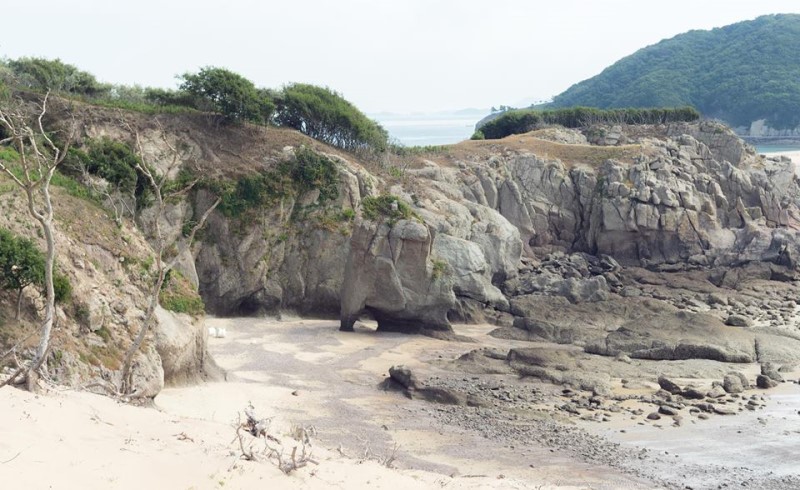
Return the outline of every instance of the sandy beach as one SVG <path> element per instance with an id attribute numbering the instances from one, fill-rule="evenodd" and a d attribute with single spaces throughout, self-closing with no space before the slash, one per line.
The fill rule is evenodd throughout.
<path id="1" fill-rule="evenodd" d="M 622 417 L 607 425 L 589 424 L 567 425 L 559 437 L 577 441 L 574 445 L 545 442 L 548 432 L 516 432 L 513 414 L 508 438 L 491 412 L 433 404 L 379 388 L 390 365 L 403 364 L 432 376 L 446 376 L 443 363 L 475 348 L 476 343 L 452 342 L 399 334 L 378 334 L 362 325 L 355 333 L 339 333 L 336 322 L 312 320 L 208 319 L 208 325 L 227 328 L 226 338 L 209 338 L 210 352 L 227 372 L 227 381 L 165 389 L 155 400 L 156 408 L 136 408 L 96 394 L 54 389 L 41 396 L 6 387 L 0 390 L 0 434 L 0 481 L 13 483 L 9 488 L 252 488 L 268 485 L 272 488 L 519 488 L 553 488 L 642 489 L 691 482 L 695 488 L 707 488 L 717 471 L 728 471 L 734 479 L 762 474 L 742 467 L 771 463 L 799 451 L 795 436 L 800 428 L 796 413 L 800 399 L 797 385 L 784 385 L 767 410 L 675 428 L 637 424 Z M 233 429 L 249 404 L 260 417 L 269 418 L 269 433 L 280 440 L 285 456 L 299 443 L 289 436 L 302 426 L 312 435 L 313 463 L 284 476 L 273 460 L 244 461 Z M 489 325 L 462 325 L 457 331 L 487 346 L 510 342 L 488 337 Z M 789 458 L 773 468 L 777 476 L 794 474 Z M 732 457 L 740 442 L 756 448 Z M 595 449 L 607 453 L 595 459 L 579 457 Z M 642 461 L 636 456 L 643 446 L 653 455 Z M 757 442 L 764 437 L 771 441 L 768 447 Z"/>
<path id="2" fill-rule="evenodd" d="M 431 404 L 376 389 L 390 366 L 402 363 L 413 366 L 441 356 L 454 356 L 475 346 L 468 344 L 437 341 L 430 338 L 359 331 L 350 334 L 337 332 L 335 322 L 305 321 L 283 322 L 249 319 L 210 319 L 208 324 L 227 327 L 227 338 L 210 340 L 210 351 L 228 374 L 228 381 L 165 390 L 156 399 L 157 409 L 128 406 L 103 396 L 69 390 L 53 390 L 42 396 L 6 387 L 0 390 L 0 434 L 0 480 L 14 488 L 249 488 L 267 484 L 272 488 L 648 488 L 647 483 L 608 468 L 600 468 L 555 455 L 543 447 L 510 448 L 502 441 L 488 441 L 473 432 L 435 426 L 433 418 L 422 416 Z M 233 426 L 250 403 L 260 416 L 271 418 L 270 432 L 283 440 L 289 453 L 293 441 L 286 436 L 294 426 L 314 428 L 313 455 L 317 462 L 286 476 L 270 461 L 242 461 Z M 489 328 L 470 326 L 472 333 Z"/>
<path id="3" fill-rule="evenodd" d="M 787 151 L 785 152 L 769 152 L 762 154 L 768 157 L 786 157 L 791 159 L 796 166 L 800 166 L 800 151 Z"/>

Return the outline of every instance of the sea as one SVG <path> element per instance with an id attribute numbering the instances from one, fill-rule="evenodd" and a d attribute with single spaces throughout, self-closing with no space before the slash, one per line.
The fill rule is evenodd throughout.
<path id="1" fill-rule="evenodd" d="M 800 144 L 798 145 L 755 145 L 756 151 L 760 154 L 770 153 L 787 152 L 796 152 L 800 151 Z"/>
<path id="2" fill-rule="evenodd" d="M 470 138 L 474 132 L 475 124 L 487 114 L 490 110 L 465 110 L 461 111 L 449 112 L 404 114 L 382 113 L 367 115 L 377 121 L 387 130 L 392 141 L 405 146 L 425 146 L 454 144 Z"/>
<path id="3" fill-rule="evenodd" d="M 393 142 L 406 146 L 426 146 L 454 144 L 470 138 L 474 132 L 476 123 L 488 114 L 490 110 L 472 109 L 449 112 L 400 114 L 392 113 L 377 113 L 367 115 L 377 121 L 387 130 Z M 800 145 L 765 145 L 756 145 L 757 152 L 761 154 L 765 153 L 790 152 L 800 151 Z"/>

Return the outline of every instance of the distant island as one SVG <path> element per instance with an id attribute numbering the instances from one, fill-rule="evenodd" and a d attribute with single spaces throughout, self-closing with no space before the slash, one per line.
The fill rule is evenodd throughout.
<path id="1" fill-rule="evenodd" d="M 800 51 L 800 15 L 794 14 L 769 15 L 719 28 L 687 32 L 644 48 L 618 61 L 595 76 L 574 85 L 548 103 L 531 107 L 550 109 L 580 106 L 602 108 L 640 108 L 693 106 L 706 118 L 719 119 L 734 127 L 740 135 L 755 139 L 800 140 L 800 66 L 798 55 Z"/>

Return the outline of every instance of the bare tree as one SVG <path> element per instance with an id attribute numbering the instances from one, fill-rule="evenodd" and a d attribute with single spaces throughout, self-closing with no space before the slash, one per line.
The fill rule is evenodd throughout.
<path id="1" fill-rule="evenodd" d="M 0 160 L 0 171 L 4 172 L 26 194 L 28 212 L 40 225 L 46 241 L 45 276 L 45 302 L 44 315 L 38 347 L 34 357 L 27 366 L 22 366 L 4 383 L 13 383 L 23 374 L 30 390 L 35 388 L 35 382 L 48 350 L 55 309 L 55 295 L 53 281 L 53 273 L 56 251 L 54 233 L 53 208 L 50 191 L 50 183 L 59 164 L 63 161 L 73 137 L 75 128 L 74 121 L 62 146 L 58 146 L 44 129 L 43 120 L 46 114 L 49 95 L 49 90 L 43 98 L 35 123 L 31 124 L 22 103 L 11 106 L 0 107 L 0 123 L 8 136 L 0 141 L 0 145 L 12 145 L 19 154 L 20 172 L 15 172 L 12 164 L 8 164 Z"/>
<path id="2" fill-rule="evenodd" d="M 170 155 L 170 161 L 166 169 L 159 176 L 153 166 L 148 164 L 139 132 L 126 122 L 122 123 L 134 134 L 137 154 L 139 158 L 135 169 L 144 176 L 154 195 L 155 214 L 153 220 L 153 237 L 154 259 L 156 276 L 150 292 L 149 303 L 142 325 L 133 343 L 126 353 L 122 370 L 121 393 L 130 395 L 133 391 L 131 366 L 134 356 L 139 350 L 154 320 L 160 293 L 168 273 L 174 268 L 181 255 L 192 246 L 196 233 L 204 226 L 207 219 L 220 203 L 222 198 L 217 198 L 214 202 L 194 224 L 185 240 L 178 243 L 176 252 L 170 257 L 166 257 L 167 249 L 171 247 L 161 227 L 161 223 L 165 215 L 167 201 L 180 196 L 186 196 L 199 181 L 199 177 L 176 189 L 167 189 L 166 185 L 170 182 L 169 175 L 180 166 L 182 160 L 180 151 L 168 141 L 165 132 L 156 119 L 162 140 Z"/>

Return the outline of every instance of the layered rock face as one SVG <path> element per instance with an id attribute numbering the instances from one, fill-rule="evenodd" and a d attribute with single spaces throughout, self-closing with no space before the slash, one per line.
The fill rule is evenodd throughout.
<path id="1" fill-rule="evenodd" d="M 344 287 L 342 291 L 341 330 L 352 331 L 353 325 L 361 313 L 368 312 L 376 319 L 380 330 L 408 332 L 444 329 L 448 328 L 447 312 L 451 309 L 455 301 L 452 285 L 442 278 L 431 258 L 433 238 L 430 229 L 423 224 L 413 220 L 401 220 L 392 224 L 362 221 L 356 228 L 351 239 L 350 254 L 345 268 Z"/>
<path id="2" fill-rule="evenodd" d="M 796 358 L 793 325 L 798 242 L 798 186 L 793 164 L 787 159 L 765 159 L 757 155 L 723 125 L 707 122 L 663 127 L 614 128 L 613 148 L 581 144 L 582 134 L 561 129 L 533 133 L 495 143 L 463 144 L 446 157 L 433 157 L 410 171 L 406 182 L 389 187 L 390 192 L 414 204 L 414 210 L 435 232 L 431 257 L 445 261 L 456 302 L 449 310 L 450 320 L 488 320 L 503 326 L 496 334 L 513 338 L 577 344 L 593 353 L 612 356 L 624 354 L 643 359 L 709 359 L 730 362 Z M 342 295 L 346 298 L 371 256 L 352 246 Z M 414 332 L 431 320 L 411 313 L 416 305 L 408 303 L 402 321 Z M 351 325 L 356 307 L 345 305 L 342 324 Z M 397 287 L 415 289 L 414 283 L 401 281 Z M 389 307 L 381 314 L 394 315 Z"/>
<path id="3" fill-rule="evenodd" d="M 210 311 L 219 314 L 260 314 L 291 310 L 306 314 L 340 316 L 343 329 L 350 329 L 362 314 L 376 318 L 382 330 L 414 332 L 450 329 L 451 322 L 489 321 L 502 326 L 496 335 L 576 344 L 593 353 L 655 359 L 703 358 L 741 361 L 791 356 L 781 342 L 794 313 L 799 186 L 790 160 L 760 158 L 727 128 L 714 122 L 660 126 L 589 128 L 583 132 L 552 128 L 497 141 L 465 142 L 442 152 L 412 158 L 390 173 L 384 164 L 366 163 L 317 145 L 317 149 L 336 161 L 338 198 L 323 205 L 313 190 L 281 200 L 277 205 L 243 217 L 212 213 L 194 256 L 182 261 L 182 273 L 196 281 Z M 243 138 L 235 153 L 241 161 L 273 163 L 289 157 L 298 145 L 314 144 L 302 137 L 281 149 L 258 146 L 262 135 Z M 199 151 L 202 162 L 233 166 L 229 138 L 216 140 L 198 128 L 180 136 Z M 364 216 L 361 203 L 365 197 L 391 195 L 411 208 L 414 219 L 394 220 Z M 163 226 L 178 236 L 183 222 L 210 205 L 212 195 L 198 190 L 190 203 L 177 203 Z M 248 172 L 268 165 L 247 163 Z M 724 339 L 710 344 L 708 337 Z"/>

